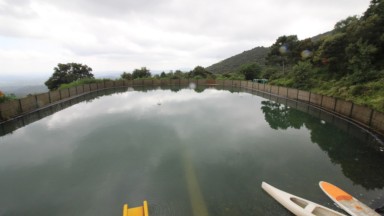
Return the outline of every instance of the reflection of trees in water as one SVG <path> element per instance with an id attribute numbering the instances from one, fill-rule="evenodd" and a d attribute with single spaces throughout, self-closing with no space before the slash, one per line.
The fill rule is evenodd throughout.
<path id="1" fill-rule="evenodd" d="M 272 101 L 263 101 L 261 108 L 265 116 L 265 120 L 269 123 L 270 127 L 274 129 L 280 129 L 285 130 L 289 128 L 294 128 L 298 129 L 304 126 L 311 131 L 311 141 L 318 144 L 321 149 L 327 152 L 328 155 L 332 162 L 341 165 L 344 175 L 350 179 L 356 184 L 360 185 L 367 189 L 384 188 L 384 170 L 382 167 L 384 163 L 384 155 L 378 151 L 367 146 L 367 142 L 363 142 L 349 135 L 344 131 L 329 123 L 321 124 L 319 119 L 302 112 L 277 103 Z"/>
<path id="2" fill-rule="evenodd" d="M 262 108 L 261 108 L 265 116 L 266 121 L 267 121 L 272 129 L 281 129 L 285 130 L 290 127 L 292 127 L 296 129 L 300 129 L 303 125 L 305 121 L 306 116 L 301 114 L 301 112 L 294 109 L 290 109 L 290 108 L 284 105 L 276 103 L 272 101 L 262 101 Z"/>

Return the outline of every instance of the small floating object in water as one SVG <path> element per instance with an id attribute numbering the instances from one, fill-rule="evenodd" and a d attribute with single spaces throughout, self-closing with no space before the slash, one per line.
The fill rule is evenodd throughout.
<path id="1" fill-rule="evenodd" d="M 334 185 L 327 182 L 321 181 L 319 184 L 321 189 L 323 190 L 325 194 L 331 198 L 337 205 L 348 213 L 353 216 L 379 216 L 381 215 L 375 212 L 375 211 L 359 201 L 346 192 Z"/>
<path id="2" fill-rule="evenodd" d="M 160 106 L 163 104 L 160 102 L 158 102 L 157 105 Z"/>
<path id="3" fill-rule="evenodd" d="M 148 205 L 146 199 L 143 203 L 143 206 L 136 207 L 132 208 L 128 208 L 128 204 L 125 204 L 123 208 L 123 216 L 149 216 L 148 211 Z"/>
<path id="4" fill-rule="evenodd" d="M 345 216 L 345 215 L 321 205 L 285 192 L 274 187 L 262 181 L 262 188 L 277 201 L 294 214 L 298 216 Z"/>

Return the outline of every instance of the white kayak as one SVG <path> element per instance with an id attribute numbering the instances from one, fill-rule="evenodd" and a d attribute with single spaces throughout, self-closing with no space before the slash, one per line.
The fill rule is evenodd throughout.
<path id="1" fill-rule="evenodd" d="M 318 204 L 302 198 L 288 193 L 278 189 L 262 181 L 262 188 L 277 201 L 294 214 L 298 216 L 345 216 L 345 215 L 333 210 Z"/>

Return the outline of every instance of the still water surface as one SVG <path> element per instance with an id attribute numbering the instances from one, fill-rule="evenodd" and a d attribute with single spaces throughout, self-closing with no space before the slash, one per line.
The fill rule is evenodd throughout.
<path id="1" fill-rule="evenodd" d="M 384 207 L 384 155 L 362 130 L 351 125 L 340 127 L 324 115 L 320 118 L 310 114 L 247 92 L 210 89 L 202 91 L 183 89 L 176 91 L 157 89 L 142 91 L 124 91 L 79 103 L 0 137 L 0 215 L 121 215 L 123 203 L 127 203 L 132 207 L 141 205 L 143 200 L 148 200 L 150 215 L 184 216 L 225 215 L 291 215 L 287 211 L 266 194 L 260 186 L 263 180 L 281 189 L 332 208 L 337 209 L 318 187 L 318 182 L 322 180 L 336 184 L 373 208 Z"/>

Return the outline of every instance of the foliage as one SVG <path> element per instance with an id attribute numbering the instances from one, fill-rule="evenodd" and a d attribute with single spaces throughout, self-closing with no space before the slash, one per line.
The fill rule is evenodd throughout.
<path id="1" fill-rule="evenodd" d="M 121 79 L 129 80 L 133 80 L 133 75 L 131 73 L 123 72 L 124 73 L 120 75 L 121 77 Z"/>
<path id="2" fill-rule="evenodd" d="M 239 73 L 223 73 L 225 74 L 220 74 L 216 75 L 216 79 L 221 80 L 245 80 L 245 78 L 243 74 Z"/>
<path id="3" fill-rule="evenodd" d="M 377 50 L 377 48 L 372 45 L 371 45 L 366 42 L 362 42 L 362 39 L 358 39 L 357 43 L 349 44 L 347 48 L 346 49 L 347 54 L 349 55 L 348 58 L 348 67 L 347 67 L 352 73 L 354 78 L 353 82 L 356 83 L 368 81 L 370 80 L 368 79 L 375 78 L 369 73 L 373 70 L 372 65 L 373 56 L 374 54 Z"/>
<path id="4" fill-rule="evenodd" d="M 50 78 L 45 82 L 45 84 L 48 88 L 48 89 L 52 90 L 56 89 L 62 84 L 70 83 L 77 80 L 87 78 L 94 78 L 94 75 L 91 73 L 92 69 L 86 65 L 84 65 L 76 63 L 71 63 L 63 64 L 59 63 L 57 67 L 54 68 L 54 72 Z"/>
<path id="5" fill-rule="evenodd" d="M 180 70 L 176 70 L 174 73 L 172 70 L 167 73 L 164 72 L 164 71 L 160 74 L 160 78 L 165 79 L 179 79 L 188 78 L 189 74 L 189 73 L 185 72 L 187 73 L 185 73 Z"/>
<path id="6" fill-rule="evenodd" d="M 193 70 L 189 72 L 188 76 L 189 78 L 200 79 L 214 79 L 217 77 L 214 74 L 206 70 L 204 67 L 200 66 L 196 66 Z"/>
<path id="7" fill-rule="evenodd" d="M 301 61 L 293 67 L 292 74 L 293 72 L 293 83 L 292 87 L 300 89 L 304 89 L 307 90 L 311 88 L 312 87 L 312 83 L 311 80 L 313 68 L 311 63 L 307 61 Z"/>
<path id="8" fill-rule="evenodd" d="M 1 90 L 0 93 L 0 103 L 2 103 L 8 101 L 17 99 L 17 97 L 13 94 L 4 94 Z"/>
<path id="9" fill-rule="evenodd" d="M 61 84 L 59 88 L 57 89 L 65 89 L 74 87 L 79 86 L 86 84 L 99 83 L 109 80 L 110 79 L 99 79 L 89 78 L 85 78 L 83 79 L 77 80 L 73 82 L 64 84 Z"/>
<path id="10" fill-rule="evenodd" d="M 268 82 L 272 85 L 281 86 L 292 87 L 294 82 L 293 78 L 289 77 L 284 77 L 276 79 L 275 79 Z"/>
<path id="11" fill-rule="evenodd" d="M 280 76 L 279 71 L 280 70 L 276 67 L 266 67 L 262 72 L 261 77 L 267 79 L 276 79 Z"/>
<path id="12" fill-rule="evenodd" d="M 297 51 L 299 41 L 296 35 L 291 35 L 287 36 L 283 35 L 285 36 L 280 36 L 276 41 L 271 47 L 269 52 L 266 58 L 266 63 L 269 65 L 277 65 L 290 64 L 294 63 L 296 58 L 298 58 Z"/>
<path id="13" fill-rule="evenodd" d="M 380 72 L 384 67 L 384 14 L 384 0 L 372 0 L 370 6 L 361 18 L 354 16 L 338 22 L 335 26 L 333 34 L 326 37 L 323 41 L 316 55 L 317 57 L 317 61 L 322 61 L 326 60 L 327 65 L 331 73 L 337 73 L 339 77 L 349 75 L 356 77 L 356 82 L 362 82 L 369 81 L 370 79 L 369 71 L 375 70 Z"/>
<path id="14" fill-rule="evenodd" d="M 151 73 L 150 73 L 149 69 L 145 68 L 147 67 L 143 67 L 140 69 L 135 69 L 132 73 L 132 78 L 134 79 L 145 78 L 149 78 L 151 77 Z"/>
<path id="15" fill-rule="evenodd" d="M 242 67 L 240 69 L 240 73 L 244 75 L 245 80 L 252 80 L 258 78 L 259 78 L 261 72 L 261 68 L 258 64 L 254 63 L 252 64 L 248 64 L 242 65 Z"/>
<path id="16" fill-rule="evenodd" d="M 180 79 L 187 78 L 188 76 L 188 74 L 186 73 L 181 72 L 183 71 L 177 70 L 176 70 L 171 78 L 172 79 Z"/>

